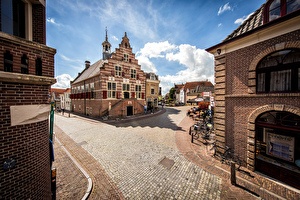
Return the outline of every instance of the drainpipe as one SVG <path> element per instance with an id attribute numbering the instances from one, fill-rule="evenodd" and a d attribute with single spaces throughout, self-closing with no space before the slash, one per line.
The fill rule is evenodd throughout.
<path id="1" fill-rule="evenodd" d="M 53 140 L 53 131 L 54 117 L 54 105 L 55 105 L 54 101 L 51 101 L 51 105 L 50 118 L 50 133 L 49 137 L 52 142 Z"/>

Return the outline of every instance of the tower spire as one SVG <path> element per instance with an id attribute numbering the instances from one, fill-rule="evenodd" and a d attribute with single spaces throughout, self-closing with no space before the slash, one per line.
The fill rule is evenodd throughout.
<path id="1" fill-rule="evenodd" d="M 109 42 L 108 41 L 107 30 L 107 26 L 105 30 L 106 32 L 106 34 L 105 41 Z"/>
<path id="2" fill-rule="evenodd" d="M 108 40 L 107 27 L 105 29 L 105 40 L 102 44 L 103 50 L 102 49 L 102 54 L 103 60 L 110 58 L 111 54 L 111 45 Z"/>

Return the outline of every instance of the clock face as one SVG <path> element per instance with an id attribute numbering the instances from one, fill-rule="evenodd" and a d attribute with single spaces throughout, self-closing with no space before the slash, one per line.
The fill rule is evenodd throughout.
<path id="1" fill-rule="evenodd" d="M 8 170 L 12 168 L 16 165 L 16 160 L 15 160 L 11 158 L 10 158 L 6 160 L 5 161 L 3 165 L 3 168 L 4 170 Z"/>

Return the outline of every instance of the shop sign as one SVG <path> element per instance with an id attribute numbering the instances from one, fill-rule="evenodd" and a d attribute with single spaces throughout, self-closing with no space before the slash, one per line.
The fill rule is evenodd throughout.
<path id="1" fill-rule="evenodd" d="M 266 153 L 271 156 L 279 158 L 290 162 L 294 162 L 294 150 L 295 138 L 293 137 L 282 135 L 267 132 L 267 151 Z"/>

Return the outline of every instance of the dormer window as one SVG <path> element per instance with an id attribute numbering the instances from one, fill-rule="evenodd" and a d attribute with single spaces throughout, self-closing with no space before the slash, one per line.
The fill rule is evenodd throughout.
<path id="1" fill-rule="evenodd" d="M 264 18 L 264 23 L 274 20 L 278 18 L 286 15 L 300 9 L 300 2 L 297 0 L 271 0 L 266 4 Z"/>

